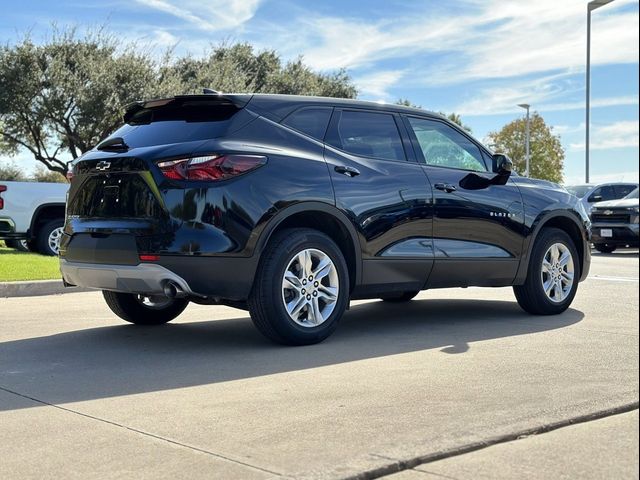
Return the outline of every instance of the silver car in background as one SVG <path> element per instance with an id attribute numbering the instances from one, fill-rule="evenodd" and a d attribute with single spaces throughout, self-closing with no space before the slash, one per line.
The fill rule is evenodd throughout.
<path id="1" fill-rule="evenodd" d="M 638 183 L 626 182 L 610 182 L 612 183 L 588 184 L 582 184 L 566 186 L 566 190 L 580 199 L 586 211 L 590 214 L 594 204 L 601 202 L 621 199 L 627 196 L 638 187 Z"/>
<path id="2" fill-rule="evenodd" d="M 610 253 L 621 247 L 636 247 L 640 246 L 639 223 L 640 214 L 638 190 L 637 188 L 623 199 L 601 202 L 594 206 L 591 213 L 592 227 L 592 241 L 596 249 L 603 253 Z"/>

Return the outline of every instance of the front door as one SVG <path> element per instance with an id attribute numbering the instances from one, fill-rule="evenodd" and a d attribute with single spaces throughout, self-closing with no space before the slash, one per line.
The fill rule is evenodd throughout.
<path id="1" fill-rule="evenodd" d="M 515 277 L 522 251 L 524 214 L 522 198 L 518 188 L 511 180 L 505 185 L 488 185 L 477 180 L 493 177 L 490 157 L 481 146 L 460 130 L 443 121 L 433 118 L 406 116 L 405 123 L 414 144 L 414 150 L 433 188 L 434 210 L 433 239 L 435 262 L 427 287 L 463 286 L 467 285 L 492 286 L 509 285 Z"/>

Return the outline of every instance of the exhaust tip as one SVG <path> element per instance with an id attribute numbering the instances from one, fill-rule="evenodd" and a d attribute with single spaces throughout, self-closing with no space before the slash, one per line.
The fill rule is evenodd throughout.
<path id="1" fill-rule="evenodd" d="M 185 293 L 175 282 L 169 281 L 163 286 L 163 291 L 165 296 L 172 299 L 181 297 L 185 296 Z"/>

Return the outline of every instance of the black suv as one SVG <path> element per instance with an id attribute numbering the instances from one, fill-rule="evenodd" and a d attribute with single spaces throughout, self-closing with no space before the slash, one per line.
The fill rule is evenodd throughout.
<path id="1" fill-rule="evenodd" d="M 511 161 L 503 155 L 493 154 L 453 123 L 438 115 L 414 108 L 331 98 L 248 94 L 205 94 L 180 96 L 135 103 L 128 108 L 122 128 L 75 162 L 60 253 L 61 271 L 66 284 L 101 289 L 110 308 L 123 319 L 137 324 L 154 325 L 167 322 L 179 315 L 190 301 L 203 304 L 221 304 L 248 309 L 255 325 L 268 338 L 284 344 L 312 344 L 323 340 L 334 331 L 350 299 L 379 298 L 393 302 L 409 301 L 422 289 L 476 286 L 513 286 L 518 303 L 531 314 L 559 314 L 569 307 L 590 266 L 590 220 L 577 198 L 556 185 L 511 174 Z"/>

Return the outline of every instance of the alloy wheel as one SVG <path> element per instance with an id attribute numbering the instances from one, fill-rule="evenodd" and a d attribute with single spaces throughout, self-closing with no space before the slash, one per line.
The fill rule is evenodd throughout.
<path id="1" fill-rule="evenodd" d="M 60 247 L 60 243 L 63 232 L 63 227 L 59 227 L 51 231 L 47 240 L 47 243 L 52 252 L 56 255 L 60 254 L 59 253 Z"/>
<path id="2" fill-rule="evenodd" d="M 564 243 L 554 243 L 548 249 L 543 257 L 541 272 L 541 281 L 545 294 L 552 302 L 561 303 L 567 298 L 570 293 L 574 283 L 574 261 L 570 250 Z"/>
<path id="3" fill-rule="evenodd" d="M 301 251 L 292 257 L 285 270 L 282 280 L 282 300 L 287 313 L 294 322 L 301 326 L 309 328 L 318 326 L 325 322 L 330 317 L 336 306 L 339 293 L 339 279 L 337 269 L 330 257 L 319 249 L 310 248 Z"/>

